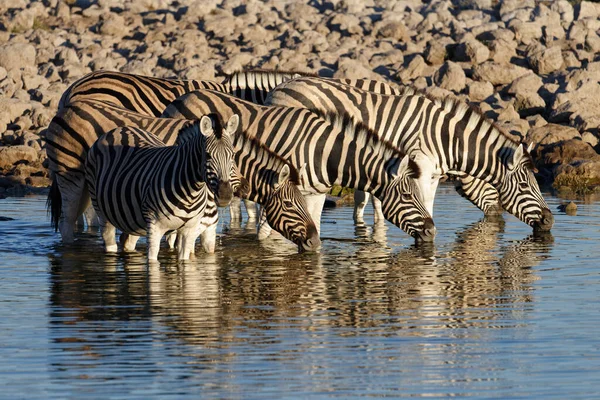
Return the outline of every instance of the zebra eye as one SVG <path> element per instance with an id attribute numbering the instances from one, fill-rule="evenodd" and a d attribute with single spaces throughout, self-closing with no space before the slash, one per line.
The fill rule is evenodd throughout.
<path id="1" fill-rule="evenodd" d="M 528 190 L 529 188 L 529 184 L 526 182 L 520 182 L 519 185 L 520 189 L 523 190 Z"/>
<path id="2" fill-rule="evenodd" d="M 407 203 L 411 201 L 411 195 L 406 193 L 402 193 L 401 196 L 402 201 L 405 203 Z"/>
<path id="3" fill-rule="evenodd" d="M 293 208 L 293 203 L 291 201 L 287 200 L 283 202 L 284 206 L 287 209 L 289 209 Z"/>

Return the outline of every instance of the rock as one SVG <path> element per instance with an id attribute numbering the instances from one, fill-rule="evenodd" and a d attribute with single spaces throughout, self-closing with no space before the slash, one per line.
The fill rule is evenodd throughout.
<path id="1" fill-rule="evenodd" d="M 581 136 L 577 130 L 573 128 L 556 124 L 550 123 L 540 127 L 531 128 L 527 133 L 526 142 L 544 146 L 547 145 L 567 141 L 574 139 L 581 139 Z"/>
<path id="2" fill-rule="evenodd" d="M 23 162 L 34 162 L 38 160 L 38 151 L 30 147 L 23 145 L 16 145 L 18 146 L 4 147 L 0 147 L 0 169 L 8 168 L 15 164 Z"/>
<path id="3" fill-rule="evenodd" d="M 550 9 L 559 13 L 562 23 L 566 25 L 570 24 L 574 19 L 574 10 L 572 4 L 567 0 L 556 0 L 551 3 Z"/>
<path id="4" fill-rule="evenodd" d="M 488 48 L 484 45 L 475 39 L 471 39 L 461 43 L 459 43 L 454 52 L 454 57 L 456 61 L 468 61 L 474 64 L 480 64 L 488 60 L 490 56 L 490 52 Z"/>
<path id="5" fill-rule="evenodd" d="M 510 64 L 512 58 L 516 56 L 516 50 L 517 46 L 516 42 L 507 40 L 501 38 L 494 40 L 490 44 L 490 48 L 492 52 L 492 58 L 495 63 L 500 64 Z"/>
<path id="6" fill-rule="evenodd" d="M 474 81 L 468 85 L 468 95 L 471 101 L 482 101 L 494 94 L 494 89 L 493 85 L 489 82 L 482 82 Z"/>
<path id="7" fill-rule="evenodd" d="M 466 83 L 465 74 L 462 68 L 457 64 L 448 60 L 434 75 L 434 82 L 440 87 L 447 90 L 453 91 L 457 93 L 461 92 L 465 87 Z"/>
<path id="8" fill-rule="evenodd" d="M 474 78 L 481 81 L 487 81 L 493 84 L 494 86 L 499 85 L 507 84 L 512 82 L 516 79 L 527 74 L 532 73 L 528 69 L 514 65 L 502 65 L 492 62 L 487 62 L 474 66 Z"/>
<path id="9" fill-rule="evenodd" d="M 529 64 L 536 73 L 543 75 L 548 74 L 561 68 L 563 64 L 562 52 L 560 47 L 556 46 L 547 49 L 540 45 L 534 45 L 527 48 L 527 60 Z"/>
<path id="10" fill-rule="evenodd" d="M 99 33 L 103 35 L 111 36 L 115 36 L 121 38 L 125 36 L 129 33 L 129 29 L 126 25 L 125 18 L 118 14 L 113 13 L 109 13 L 104 15 L 99 26 Z"/>
<path id="11" fill-rule="evenodd" d="M 593 19 L 598 19 L 599 14 L 595 4 L 589 1 L 581 1 L 577 8 L 577 20 L 580 20 L 588 18 Z"/>
<path id="12" fill-rule="evenodd" d="M 561 142 L 557 144 L 546 146 L 541 150 L 542 160 L 546 168 L 551 166 L 564 165 L 570 164 L 574 162 L 591 160 L 596 161 L 600 161 L 600 157 L 590 145 L 580 139 L 573 139 Z"/>
<path id="13" fill-rule="evenodd" d="M 362 34 L 363 30 L 360 24 L 360 20 L 356 15 L 337 13 L 330 19 L 329 24 L 331 30 L 336 31 L 347 34 Z"/>
<path id="14" fill-rule="evenodd" d="M 542 87 L 543 83 L 542 79 L 538 75 L 532 74 L 526 74 L 516 79 L 506 88 L 506 92 L 510 94 L 524 93 L 526 92 L 537 93 L 540 88 Z"/>
<path id="15" fill-rule="evenodd" d="M 393 39 L 399 41 L 407 41 L 411 38 L 405 26 L 402 22 L 398 21 L 393 21 L 388 23 L 387 23 L 380 27 L 378 31 L 378 35 L 382 37 L 387 38 Z"/>
<path id="16" fill-rule="evenodd" d="M 8 43 L 0 46 L 0 67 L 4 68 L 8 71 L 15 69 L 18 69 L 35 65 L 36 55 L 36 50 L 33 45 L 24 43 Z"/>
<path id="17" fill-rule="evenodd" d="M 536 114 L 540 114 L 544 112 L 546 105 L 545 101 L 541 96 L 534 92 L 521 92 L 516 94 L 514 106 L 516 111 L 523 117 L 532 115 Z"/>
<path id="18" fill-rule="evenodd" d="M 449 45 L 448 40 L 431 40 L 428 44 L 424 54 L 426 61 L 431 64 L 436 65 L 443 64 L 448 56 L 447 46 Z"/>
<path id="19" fill-rule="evenodd" d="M 587 131 L 581 134 L 582 140 L 587 143 L 591 145 L 589 146 L 595 147 L 598 145 L 599 141 L 599 137 L 591 132 Z"/>
<path id="20" fill-rule="evenodd" d="M 523 44 L 528 45 L 538 40 L 542 37 L 542 24 L 539 22 L 524 22 L 520 20 L 516 19 L 509 24 L 510 29 L 514 30 L 516 41 Z"/>
<path id="21" fill-rule="evenodd" d="M 422 76 L 424 71 L 427 66 L 424 59 L 421 55 L 416 55 L 409 63 L 406 68 L 401 69 L 398 73 L 397 77 L 401 82 L 405 84 L 409 84 L 411 80 L 415 79 Z"/>
<path id="22" fill-rule="evenodd" d="M 0 132 L 5 132 L 7 125 L 13 122 L 25 112 L 31 109 L 31 105 L 29 103 L 16 99 L 0 98 Z"/>
<path id="23" fill-rule="evenodd" d="M 333 77 L 337 79 L 342 78 L 358 79 L 365 78 L 377 79 L 379 75 L 374 72 L 365 66 L 359 61 L 348 58 L 341 58 L 338 63 L 338 69 Z"/>

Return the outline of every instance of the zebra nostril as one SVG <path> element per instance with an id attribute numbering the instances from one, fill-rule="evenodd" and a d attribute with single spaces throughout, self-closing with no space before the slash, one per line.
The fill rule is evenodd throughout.
<path id="1" fill-rule="evenodd" d="M 219 207 L 224 207 L 230 203 L 233 196 L 233 190 L 229 182 L 225 182 L 221 181 L 218 186 L 216 197 L 216 202 Z"/>

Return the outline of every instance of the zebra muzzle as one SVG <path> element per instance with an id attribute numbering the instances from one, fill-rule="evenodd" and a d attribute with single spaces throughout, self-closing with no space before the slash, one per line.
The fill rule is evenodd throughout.
<path id="1" fill-rule="evenodd" d="M 423 227 L 421 231 L 418 231 L 415 237 L 418 240 L 429 242 L 433 241 L 436 235 L 437 230 L 433 221 L 431 218 L 425 218 L 423 223 Z"/>
<path id="2" fill-rule="evenodd" d="M 541 216 L 539 220 L 534 221 L 532 225 L 535 231 L 550 231 L 553 226 L 554 222 L 554 218 L 552 212 L 547 208 L 543 208 Z"/>
<path id="3" fill-rule="evenodd" d="M 219 207 L 223 207 L 229 205 L 232 199 L 233 195 L 233 190 L 229 182 L 225 182 L 221 181 L 219 184 L 217 192 L 215 195 L 215 201 Z"/>
<path id="4" fill-rule="evenodd" d="M 319 234 L 314 224 L 310 224 L 307 228 L 306 240 L 302 241 L 302 239 L 299 244 L 299 251 L 314 251 L 318 250 L 321 246 L 321 242 L 319 236 Z"/>

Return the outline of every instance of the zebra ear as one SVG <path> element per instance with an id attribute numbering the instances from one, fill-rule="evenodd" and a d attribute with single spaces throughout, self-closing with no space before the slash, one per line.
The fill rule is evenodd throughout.
<path id="1" fill-rule="evenodd" d="M 288 165 L 286 164 L 285 163 L 283 167 L 282 167 L 278 177 L 277 184 L 275 185 L 276 187 L 277 188 L 288 180 L 290 176 L 290 169 Z"/>
<path id="2" fill-rule="evenodd" d="M 524 145 L 519 145 L 515 150 L 513 154 L 512 158 L 508 163 L 508 168 L 509 170 L 513 170 L 518 163 L 524 156 Z"/>
<path id="3" fill-rule="evenodd" d="M 207 137 L 213 136 L 214 132 L 211 118 L 210 117 L 205 115 L 201 118 L 200 123 L 200 130 L 202 134 L 203 135 Z"/>
<path id="4" fill-rule="evenodd" d="M 227 123 L 226 131 L 228 135 L 232 135 L 237 131 L 239 124 L 239 115 L 235 114 L 229 118 L 229 119 Z"/>
<path id="5" fill-rule="evenodd" d="M 534 143 L 533 142 L 529 144 L 527 148 L 527 153 L 529 153 L 529 154 L 533 151 L 534 147 Z"/>
<path id="6" fill-rule="evenodd" d="M 405 177 L 405 176 L 413 178 L 418 178 L 420 175 L 420 170 L 418 164 L 412 159 L 408 156 L 403 157 L 397 170 L 395 173 L 392 173 L 393 178 L 396 179 L 400 177 Z"/>

